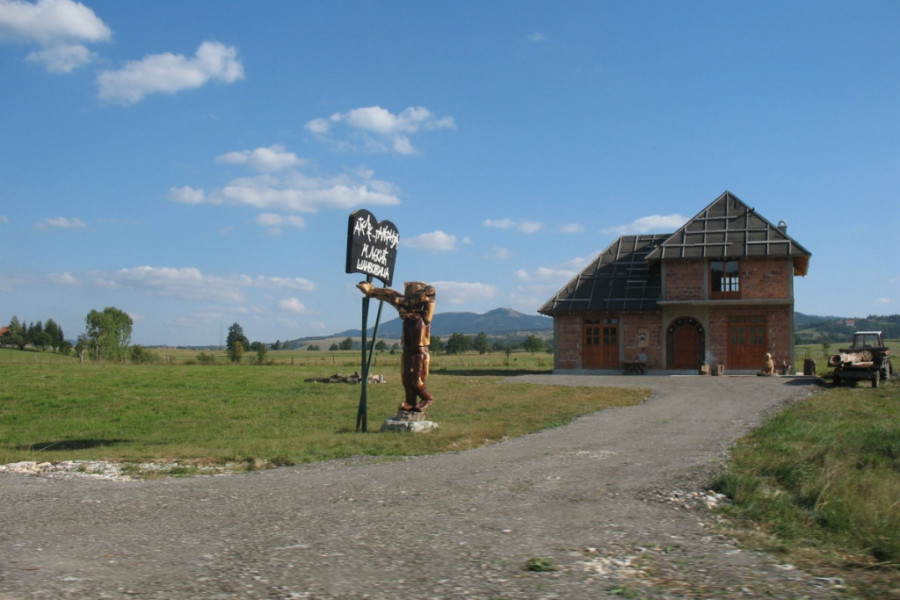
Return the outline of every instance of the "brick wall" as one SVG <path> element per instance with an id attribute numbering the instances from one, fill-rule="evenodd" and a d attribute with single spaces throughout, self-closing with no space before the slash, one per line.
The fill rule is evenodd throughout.
<path id="1" fill-rule="evenodd" d="M 793 267 L 790 259 L 745 258 L 740 261 L 740 283 L 742 299 L 785 299 L 790 298 L 793 273 Z"/>
<path id="2" fill-rule="evenodd" d="M 583 320 L 581 316 L 576 314 L 563 314 L 554 317 L 554 340 L 555 346 L 554 369 L 580 369 L 582 365 L 582 345 L 583 337 L 582 328 Z"/>
<path id="3" fill-rule="evenodd" d="M 704 290 L 704 283 L 706 276 L 707 264 L 705 260 L 669 260 L 664 263 L 664 288 L 664 299 L 670 301 L 703 299 L 705 295 Z"/>
<path id="4" fill-rule="evenodd" d="M 625 361 L 634 361 L 642 350 L 647 356 L 649 369 L 660 369 L 664 367 L 662 354 L 663 338 L 663 328 L 661 322 L 661 314 L 658 310 L 649 312 L 642 312 L 626 313 L 621 316 L 620 338 Z M 642 329 L 648 333 L 647 346 L 642 348 L 639 343 L 639 334 Z"/>

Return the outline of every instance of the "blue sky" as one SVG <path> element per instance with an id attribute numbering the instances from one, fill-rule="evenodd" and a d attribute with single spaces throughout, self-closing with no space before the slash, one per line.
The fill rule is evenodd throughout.
<path id="1" fill-rule="evenodd" d="M 530 315 L 619 234 L 672 231 L 728 189 L 772 222 L 787 220 L 789 234 L 813 253 L 808 277 L 795 279 L 796 310 L 810 314 L 852 316 L 900 313 L 898 185 L 900 181 L 900 2 L 840 2 L 384 1 L 289 2 L 0 0 L 0 292 L 0 323 L 55 319 L 72 340 L 83 331 L 87 312 L 113 305 L 132 315 L 134 344 L 217 345 L 236 321 L 250 339 L 267 342 L 333 333 L 360 325 L 359 275 L 344 273 L 348 215 L 360 207 L 396 224 L 401 237 L 393 283 L 421 279 L 436 285 L 438 313 L 510 307 Z"/>

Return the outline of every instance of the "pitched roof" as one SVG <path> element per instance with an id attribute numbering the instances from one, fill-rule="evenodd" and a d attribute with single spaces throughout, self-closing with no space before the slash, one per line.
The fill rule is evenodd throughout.
<path id="1" fill-rule="evenodd" d="M 777 227 L 757 213 L 735 196 L 726 191 L 672 235 L 646 257 L 648 261 L 695 258 L 725 258 L 734 259 L 748 257 L 792 257 L 795 275 L 806 275 L 811 253 L 786 234 L 786 228 Z"/>
<path id="2" fill-rule="evenodd" d="M 660 261 L 672 259 L 735 259 L 747 257 L 788 257 L 793 259 L 794 275 L 806 275 L 811 253 L 787 235 L 784 228 L 774 226 L 732 194 L 726 191 L 673 234 L 657 234 L 620 237 L 596 259 L 545 303 L 537 312 L 548 315 L 570 312 L 654 310 L 661 295 Z"/>
<path id="3" fill-rule="evenodd" d="M 646 256 L 668 238 L 668 234 L 651 234 L 653 235 L 624 236 L 615 241 L 588 266 L 541 307 L 537 312 L 548 315 L 562 312 L 651 310 L 655 309 L 661 293 L 660 265 L 647 263 Z"/>

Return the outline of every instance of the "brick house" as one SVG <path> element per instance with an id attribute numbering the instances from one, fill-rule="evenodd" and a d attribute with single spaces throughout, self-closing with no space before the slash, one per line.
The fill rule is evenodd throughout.
<path id="1" fill-rule="evenodd" d="M 674 233 L 621 236 L 537 311 L 554 319 L 555 372 L 621 370 L 623 363 L 644 359 L 649 369 L 697 372 L 704 362 L 714 368 L 721 364 L 730 372 L 758 372 L 766 351 L 771 353 L 776 364 L 794 364 L 793 348 L 794 276 L 807 274 L 811 253 L 787 235 L 785 223 L 774 225 L 727 191 Z"/>

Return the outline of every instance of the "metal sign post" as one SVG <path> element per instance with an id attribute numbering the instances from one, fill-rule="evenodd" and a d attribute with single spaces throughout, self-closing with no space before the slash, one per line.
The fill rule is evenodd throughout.
<path id="1" fill-rule="evenodd" d="M 399 234 L 395 225 L 389 221 L 379 222 L 369 211 L 362 209 L 354 212 L 349 216 L 346 273 L 363 273 L 367 275 L 366 281 L 371 283 L 374 277 L 381 280 L 386 288 L 391 285 L 399 238 Z M 356 424 L 356 432 L 367 432 L 367 383 L 383 304 L 380 300 L 371 343 L 367 342 L 368 316 L 370 297 L 364 296 L 362 300 L 362 324 L 361 343 L 362 347 L 361 366 L 361 392 Z"/>

